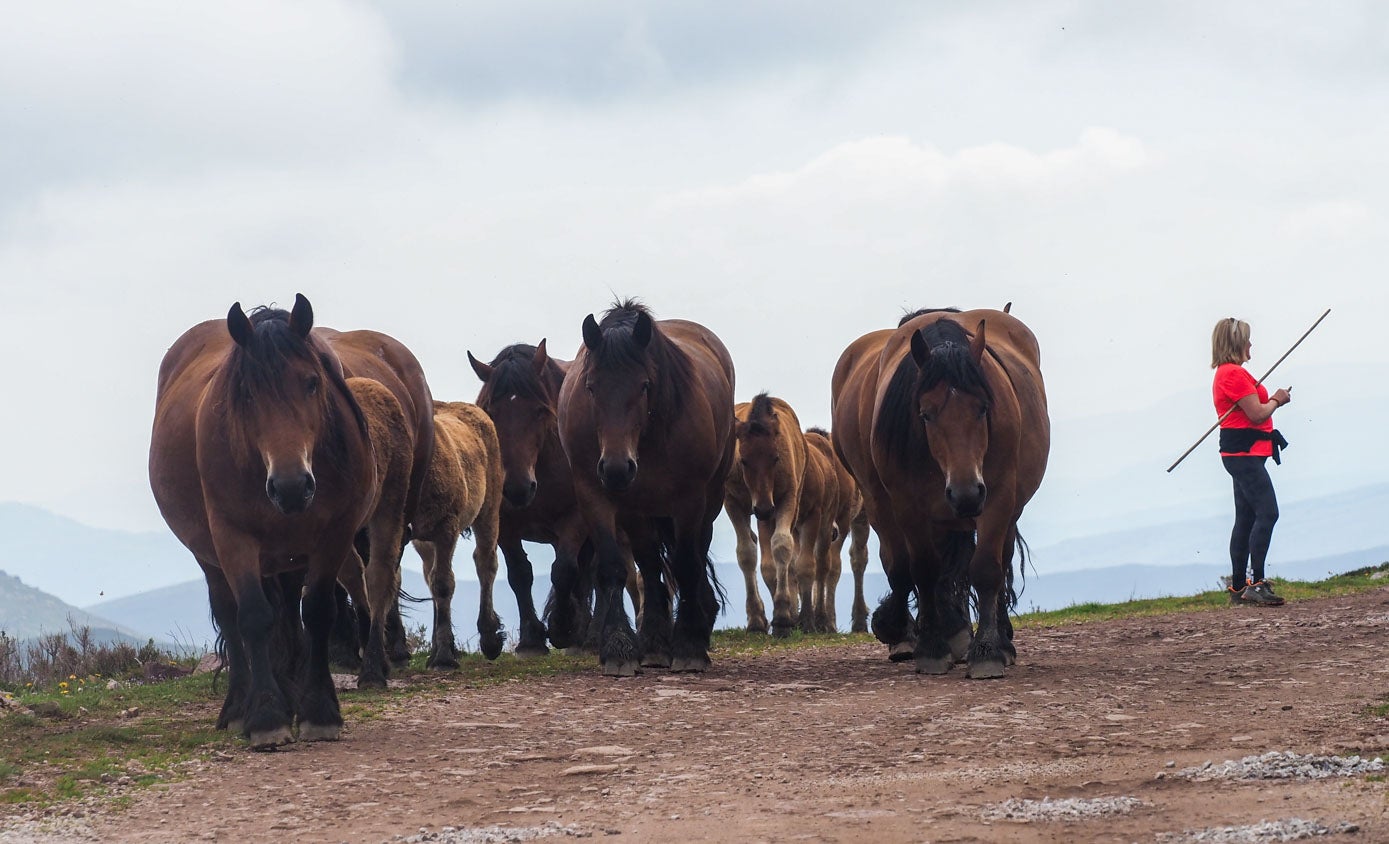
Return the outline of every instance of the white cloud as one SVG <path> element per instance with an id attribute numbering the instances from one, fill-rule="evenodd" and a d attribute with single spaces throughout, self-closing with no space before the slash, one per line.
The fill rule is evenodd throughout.
<path id="1" fill-rule="evenodd" d="M 1280 230 L 1285 236 L 1309 240 L 1337 240 L 1357 239 L 1384 232 L 1384 220 L 1376 215 L 1365 203 L 1355 200 L 1336 199 L 1318 201 L 1297 209 L 1285 215 L 1280 224 Z"/>

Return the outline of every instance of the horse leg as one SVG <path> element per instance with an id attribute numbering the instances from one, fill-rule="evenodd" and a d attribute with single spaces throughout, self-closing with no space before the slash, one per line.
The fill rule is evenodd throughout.
<path id="1" fill-rule="evenodd" d="M 851 569 L 854 579 L 854 599 L 851 616 L 851 632 L 859 633 L 868 631 L 868 609 L 864 593 L 864 581 L 868 559 L 867 543 L 869 532 L 869 526 L 865 509 L 851 524 L 851 539 L 849 553 Z"/>
<path id="2" fill-rule="evenodd" d="M 672 564 L 677 581 L 677 592 L 679 603 L 674 630 L 671 670 L 677 672 L 703 672 L 711 666 L 708 651 L 713 618 L 710 609 L 712 590 L 706 569 L 706 558 L 699 553 L 697 534 L 689 525 L 677 523 L 674 554 Z"/>
<path id="3" fill-rule="evenodd" d="M 768 632 L 768 624 L 757 578 L 759 541 L 753 532 L 750 522 L 751 514 L 735 513 L 733 508 L 726 508 L 729 518 L 733 525 L 737 539 L 736 552 L 737 561 L 745 582 L 747 628 L 748 632 L 763 633 Z"/>
<path id="4" fill-rule="evenodd" d="M 219 650 L 224 651 L 223 656 L 228 672 L 227 692 L 215 727 L 239 734 L 243 732 L 249 696 L 249 668 L 245 649 L 238 624 L 236 599 L 221 570 L 213 566 L 203 565 L 208 587 L 210 607 L 219 635 Z"/>
<path id="5" fill-rule="evenodd" d="M 360 645 L 363 640 L 358 627 L 358 617 L 353 604 L 349 602 L 350 592 L 341 581 L 334 588 L 335 607 L 333 628 L 330 634 L 329 645 L 329 654 L 330 664 L 336 664 L 356 670 L 360 668 L 361 662 L 359 653 Z M 361 593 L 365 595 L 364 579 Z M 353 596 L 352 601 L 358 600 Z"/>
<path id="6" fill-rule="evenodd" d="M 871 616 L 871 629 L 876 638 L 888 646 L 890 660 L 896 662 L 906 661 L 913 658 L 917 641 L 916 626 L 909 614 L 909 600 L 915 589 L 908 561 L 910 556 L 904 544 L 898 545 L 884 540 L 880 546 L 880 552 L 890 591 L 881 601 Z"/>
<path id="7" fill-rule="evenodd" d="M 366 584 L 364 563 L 355 549 L 350 549 L 338 573 L 335 589 L 335 609 L 333 634 L 330 638 L 330 661 L 344 665 L 348 664 L 343 658 L 347 645 L 351 642 L 351 656 L 359 672 L 364 663 L 357 653 L 358 642 L 367 642 L 370 632 L 369 598 Z M 344 627 L 352 631 L 350 639 L 337 633 Z M 339 617 L 338 613 L 351 614 L 351 618 L 344 619 Z M 345 596 L 350 596 L 352 603 L 350 607 L 345 600 Z M 344 596 L 344 600 L 338 601 L 336 596 L 339 592 Z"/>
<path id="8" fill-rule="evenodd" d="M 796 532 L 795 543 L 795 560 L 792 570 L 794 585 L 799 594 L 799 609 L 797 617 L 797 625 L 803 633 L 812 633 L 816 631 L 815 616 L 815 593 L 818 580 L 816 576 L 816 536 L 819 519 L 813 516 L 804 519 Z"/>
<path id="9" fill-rule="evenodd" d="M 980 526 L 979 541 L 969 564 L 969 577 L 978 597 L 979 615 L 978 629 L 969 651 L 967 676 L 971 679 L 993 679 L 1002 678 L 1013 646 L 1004 633 L 1000 623 L 1000 598 L 1003 594 L 1005 584 L 1004 565 L 1011 565 L 1011 550 L 1005 541 L 1012 533 L 1011 525 L 1003 526 L 989 524 Z M 1006 608 L 1002 612 L 1006 619 Z"/>
<path id="10" fill-rule="evenodd" d="M 534 575 L 532 565 L 519 538 L 507 536 L 501 540 L 500 547 L 506 566 L 508 584 L 515 596 L 521 618 L 520 623 L 519 640 L 514 653 L 519 657 L 536 657 L 548 655 L 549 650 L 545 643 L 546 631 L 535 609 L 533 594 Z"/>
<path id="11" fill-rule="evenodd" d="M 257 560 L 251 559 L 236 567 L 239 572 L 230 583 L 235 595 L 237 622 L 245 646 L 250 675 L 248 701 L 243 730 L 252 749 L 270 749 L 294 740 L 291 730 L 292 716 L 288 702 L 275 678 L 270 651 L 270 639 L 276 622 L 275 611 L 266 595 L 261 578 L 257 572 Z M 255 549 L 239 550 L 242 555 L 255 555 Z M 219 558 L 225 561 L 228 556 L 219 548 Z"/>
<path id="12" fill-rule="evenodd" d="M 335 598 L 336 574 L 332 566 L 318 566 L 308 579 L 303 599 L 303 620 L 308 640 L 308 657 L 301 674 L 299 708 L 299 741 L 333 741 L 339 738 L 343 722 L 329 666 L 329 641 L 337 608 Z M 355 553 L 348 548 L 347 553 L 355 557 Z"/>
<path id="13" fill-rule="evenodd" d="M 817 543 L 817 569 L 816 618 L 817 628 L 823 633 L 838 633 L 836 600 L 837 588 L 842 572 L 842 562 L 841 551 L 845 535 L 831 526 L 831 537 L 826 537 L 823 532 Z"/>
<path id="14" fill-rule="evenodd" d="M 642 650 L 641 666 L 645 667 L 668 668 L 672 666 L 672 625 L 670 601 L 664 574 L 659 540 L 654 536 L 632 536 L 633 556 L 640 571 L 643 585 L 642 613 L 638 629 L 638 637 Z"/>
<path id="15" fill-rule="evenodd" d="M 500 655 L 504 644 L 504 637 L 501 620 L 494 608 L 493 599 L 494 587 L 498 571 L 498 564 L 495 532 L 488 538 L 478 525 L 474 525 L 475 543 L 473 558 L 480 588 L 480 601 L 477 625 L 480 638 L 480 650 L 487 659 L 494 660 Z"/>
<path id="16" fill-rule="evenodd" d="M 916 673 L 937 675 L 947 673 L 955 664 L 946 632 L 946 621 L 951 599 L 947 593 L 948 579 L 941 553 L 933 538 L 923 544 L 913 546 L 911 568 L 918 595 L 918 633 L 913 655 Z"/>
<path id="17" fill-rule="evenodd" d="M 412 543 L 422 562 L 423 572 L 432 598 L 433 614 L 431 649 L 425 667 L 436 669 L 453 669 L 458 667 L 458 654 L 451 619 L 451 604 L 455 586 L 452 559 L 457 541 L 457 533 L 446 532 L 447 539 L 436 542 L 415 539 Z"/>
<path id="18" fill-rule="evenodd" d="M 563 536 L 553 546 L 555 556 L 550 575 L 551 589 L 543 615 L 551 645 L 560 649 L 580 646 L 588 630 L 593 611 L 589 610 L 590 590 L 585 584 L 593 582 L 595 566 L 592 544 L 584 533 L 583 538 Z"/>
<path id="19" fill-rule="evenodd" d="M 301 610 L 305 571 L 299 570 L 282 573 L 267 579 L 267 594 L 275 611 L 276 622 L 272 628 L 271 643 L 272 665 L 276 681 L 288 700 L 296 701 L 300 683 L 299 675 L 304 665 L 307 643 Z"/>
<path id="20" fill-rule="evenodd" d="M 794 568 L 796 551 L 796 544 L 790 529 L 794 514 L 778 511 L 774 521 L 759 521 L 759 534 L 770 533 L 769 546 L 773 569 L 773 616 L 771 626 L 772 635 L 776 637 L 787 637 L 795 624 L 796 585 Z M 764 555 L 763 564 L 765 574 L 768 559 Z"/>
<path id="21" fill-rule="evenodd" d="M 976 548 L 973 532 L 955 531 L 948 534 L 945 539 L 943 564 L 940 573 L 937 595 L 939 624 L 949 646 L 953 660 L 957 663 L 965 662 L 972 639 L 969 609 L 970 589 L 970 562 Z"/>
<path id="22" fill-rule="evenodd" d="M 640 669 L 640 650 L 637 637 L 628 617 L 621 596 L 626 579 L 626 561 L 612 528 L 605 525 L 595 530 L 594 541 L 596 572 L 596 587 L 599 597 L 598 603 L 602 609 L 602 623 L 599 656 L 602 673 L 608 676 L 634 676 Z"/>

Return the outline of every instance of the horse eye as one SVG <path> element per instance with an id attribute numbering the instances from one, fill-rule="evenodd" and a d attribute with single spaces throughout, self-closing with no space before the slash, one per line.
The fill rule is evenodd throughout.
<path id="1" fill-rule="evenodd" d="M 645 394 L 649 392 L 650 386 L 650 380 L 642 382 L 642 393 Z"/>
<path id="2" fill-rule="evenodd" d="M 593 395 L 594 391 L 594 387 L 592 383 L 585 383 L 585 390 L 589 395 Z"/>
<path id="3" fill-rule="evenodd" d="M 771 461 L 773 465 L 779 464 L 780 460 L 780 455 L 774 455 Z"/>
<path id="4" fill-rule="evenodd" d="M 311 376 L 307 381 L 306 388 L 308 395 L 312 396 L 316 394 L 320 385 L 320 380 L 318 376 Z"/>

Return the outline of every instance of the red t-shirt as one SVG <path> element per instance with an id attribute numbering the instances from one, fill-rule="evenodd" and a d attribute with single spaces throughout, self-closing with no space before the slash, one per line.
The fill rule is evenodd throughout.
<path id="1" fill-rule="evenodd" d="M 1238 429 L 1251 428 L 1263 431 L 1273 431 L 1272 416 L 1255 425 L 1237 404 L 1240 399 L 1254 394 L 1262 404 L 1268 402 L 1268 393 L 1243 366 L 1228 362 L 1217 367 L 1214 379 L 1213 390 L 1214 405 L 1218 416 L 1235 407 L 1221 423 L 1221 427 Z M 1234 453 L 1221 452 L 1222 456 L 1272 456 L 1273 450 L 1271 441 L 1261 441 L 1254 443 L 1250 451 Z"/>

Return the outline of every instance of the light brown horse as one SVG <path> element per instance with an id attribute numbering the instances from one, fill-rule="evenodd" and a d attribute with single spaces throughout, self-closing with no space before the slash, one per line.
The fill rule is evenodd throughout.
<path id="1" fill-rule="evenodd" d="M 489 659 L 496 659 L 503 647 L 502 625 L 493 605 L 494 585 L 498 571 L 497 548 L 504 476 L 496 430 L 488 415 L 475 405 L 463 402 L 435 402 L 435 449 L 414 524 L 413 543 L 424 564 L 424 573 L 433 598 L 434 616 L 431 650 L 427 665 L 438 668 L 453 668 L 459 666 L 451 618 L 451 604 L 455 583 L 452 560 L 459 536 L 470 529 L 475 543 L 473 557 L 481 592 L 477 625 L 481 652 Z"/>
<path id="2" fill-rule="evenodd" d="M 895 660 L 914 659 L 919 673 L 945 673 L 956 659 L 967 658 L 969 678 L 998 678 L 1016 657 L 1008 614 L 1012 601 L 1014 546 L 1026 553 L 1016 528 L 1023 509 L 1041 483 L 1049 452 L 1049 424 L 1037 339 L 1022 322 L 1001 310 L 921 311 L 906 317 L 897 328 L 874 331 L 854 341 L 839 358 L 832 381 L 834 444 L 863 491 L 871 524 L 880 539 L 882 561 L 892 591 L 873 615 L 873 630 Z M 968 586 L 973 586 L 979 624 L 971 639 L 967 604 Z M 906 610 L 913 590 L 919 600 L 915 631 Z"/>
<path id="3" fill-rule="evenodd" d="M 674 671 L 704 671 L 709 665 L 708 646 L 721 595 L 708 553 L 733 455 L 733 363 L 721 340 L 704 326 L 684 320 L 655 320 L 644 306 L 628 300 L 612 307 L 599 322 L 590 314 L 583 323 L 583 345 L 562 385 L 558 408 L 561 442 L 573 470 L 577 500 L 596 550 L 598 605 L 602 610 L 600 661 L 605 675 L 633 675 L 641 665 L 667 665 Z M 644 597 L 639 645 L 620 597 L 628 575 L 619 538 L 626 533 L 643 579 Z M 665 560 L 676 578 L 679 607 L 673 627 L 664 575 Z"/>
<path id="4" fill-rule="evenodd" d="M 386 688 L 389 665 L 386 656 L 386 624 L 400 587 L 400 552 L 411 473 L 414 445 L 403 409 L 390 390 L 375 379 L 355 377 L 347 379 L 347 384 L 366 418 L 375 460 L 376 482 L 371 490 L 372 507 L 365 527 L 369 535 L 371 564 L 367 566 L 355 548 L 350 553 L 339 578 L 351 596 L 363 627 L 363 657 L 358 679 L 358 688 Z"/>
<path id="5" fill-rule="evenodd" d="M 301 294 L 290 311 L 263 309 L 248 316 L 234 303 L 225 319 L 203 322 L 186 331 L 167 352 L 160 367 L 149 463 L 151 488 L 162 514 L 175 536 L 192 552 L 206 576 L 212 612 L 225 645 L 229 679 L 217 727 L 244 732 L 253 748 L 269 748 L 293 740 L 293 718 L 297 715 L 299 740 L 336 740 L 343 722 L 327 661 L 327 641 L 334 611 L 333 584 L 370 509 L 375 470 L 366 422 L 343 377 L 341 365 L 332 348 L 311 333 L 314 311 Z M 302 654 L 306 626 L 308 654 Z"/>
<path id="6" fill-rule="evenodd" d="M 815 613 L 815 628 L 823 632 L 837 631 L 835 597 L 842 570 L 842 548 L 851 538 L 849 554 L 854 583 L 854 599 L 852 607 L 851 632 L 866 632 L 868 611 L 863 589 L 867 560 L 867 542 L 869 527 L 861 493 L 852 476 L 834 451 L 829 433 L 818 427 L 806 430 L 805 437 L 808 448 L 821 454 L 832 477 L 827 484 L 827 511 L 830 515 L 831 529 L 827 544 L 823 548 L 817 547 Z"/>
<path id="7" fill-rule="evenodd" d="M 805 493 L 808 452 L 796 413 L 784 400 L 760 393 L 751 401 L 734 406 L 735 459 L 725 484 L 723 507 L 734 527 L 737 540 L 737 559 L 745 581 L 748 631 L 768 632 L 768 624 L 756 577 L 760 559 L 761 574 L 773 596 L 772 634 L 786 637 L 797 621 L 797 531 L 806 528 L 800 515 L 803 504 L 812 503 L 822 495 L 823 475 L 814 475 L 815 488 Z M 758 526 L 755 534 L 750 524 L 754 517 Z"/>

